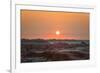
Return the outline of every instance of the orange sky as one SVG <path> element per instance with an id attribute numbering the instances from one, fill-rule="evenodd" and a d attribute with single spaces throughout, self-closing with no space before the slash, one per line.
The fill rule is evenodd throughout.
<path id="1" fill-rule="evenodd" d="M 85 40 L 89 40 L 89 13 L 72 12 L 57 12 L 47 11 L 43 11 L 27 10 L 21 10 L 21 38 L 32 39 L 36 39 L 40 38 L 43 39 L 41 38 L 46 39 L 76 39 Z M 56 35 L 56 31 L 58 31 L 61 33 L 58 35 Z"/>

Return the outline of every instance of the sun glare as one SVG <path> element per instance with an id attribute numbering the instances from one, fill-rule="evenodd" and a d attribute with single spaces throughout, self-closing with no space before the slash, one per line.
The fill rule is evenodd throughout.
<path id="1" fill-rule="evenodd" d="M 56 31 L 56 35 L 60 35 L 60 31 Z"/>

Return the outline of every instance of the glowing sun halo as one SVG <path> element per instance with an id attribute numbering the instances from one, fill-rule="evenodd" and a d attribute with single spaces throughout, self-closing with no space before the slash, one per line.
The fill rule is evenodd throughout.
<path id="1" fill-rule="evenodd" d="M 60 31 L 56 31 L 56 35 L 60 35 Z"/>

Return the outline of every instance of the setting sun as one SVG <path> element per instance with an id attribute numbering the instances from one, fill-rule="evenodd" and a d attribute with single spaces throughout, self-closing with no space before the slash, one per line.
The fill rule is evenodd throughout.
<path id="1" fill-rule="evenodd" d="M 56 31 L 56 35 L 59 35 L 60 33 L 60 31 Z"/>

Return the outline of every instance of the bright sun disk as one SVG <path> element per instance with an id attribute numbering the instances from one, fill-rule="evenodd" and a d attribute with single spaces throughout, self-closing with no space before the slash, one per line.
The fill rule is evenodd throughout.
<path id="1" fill-rule="evenodd" d="M 60 35 L 60 31 L 56 31 L 56 35 Z"/>

